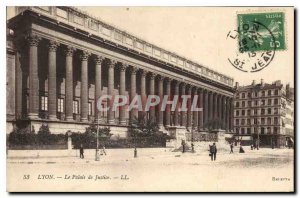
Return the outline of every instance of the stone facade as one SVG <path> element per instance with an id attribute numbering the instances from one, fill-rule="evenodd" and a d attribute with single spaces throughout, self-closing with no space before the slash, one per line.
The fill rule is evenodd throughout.
<path id="1" fill-rule="evenodd" d="M 234 98 L 234 103 L 235 107 L 234 114 L 234 129 L 236 133 L 241 138 L 248 139 L 244 136 L 251 136 L 257 142 L 257 133 L 259 136 L 261 146 L 272 146 L 272 144 L 277 147 L 287 146 L 289 139 L 294 137 L 294 101 L 293 90 L 288 84 L 285 88 L 279 80 L 271 84 L 266 83 L 262 80 L 258 84 L 253 81 L 252 85 L 244 86 L 236 86 L 237 91 Z"/>
<path id="2" fill-rule="evenodd" d="M 199 112 L 179 112 L 177 107 L 174 112 L 167 108 L 165 112 L 158 111 L 158 107 L 146 112 L 147 118 L 155 118 L 162 130 L 177 126 L 186 130 L 193 128 L 198 132 L 205 131 L 205 125 L 209 120 L 218 119 L 224 123 L 224 129 L 230 132 L 233 128 L 232 116 L 233 112 L 233 79 L 140 39 L 90 16 L 71 7 L 16 7 L 16 16 L 8 20 L 7 50 L 7 133 L 11 132 L 13 126 L 26 123 L 37 130 L 42 123 L 48 123 L 51 133 L 64 133 L 69 130 L 83 132 L 88 125 L 99 120 L 101 125 L 108 125 L 114 128 L 113 133 L 120 133 L 122 137 L 126 137 L 126 130 L 130 121 L 140 113 L 135 110 L 126 112 L 127 105 L 115 111 L 97 112 L 97 99 L 104 94 L 113 95 L 117 94 L 124 95 L 131 99 L 137 94 L 143 97 L 150 95 L 183 95 L 200 96 L 196 105 L 204 110 Z M 111 98 L 100 105 L 107 107 L 112 105 Z"/>

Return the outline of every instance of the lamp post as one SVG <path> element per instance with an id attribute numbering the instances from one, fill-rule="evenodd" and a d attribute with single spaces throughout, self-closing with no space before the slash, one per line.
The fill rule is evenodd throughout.
<path id="1" fill-rule="evenodd" d="M 96 140 L 96 150 L 95 157 L 95 161 L 99 161 L 100 160 L 99 153 L 99 114 L 98 112 L 97 119 L 97 125 Z"/>
<path id="2" fill-rule="evenodd" d="M 192 153 L 196 152 L 194 150 L 194 138 L 193 134 L 194 130 L 194 125 L 191 130 L 191 141 Z"/>

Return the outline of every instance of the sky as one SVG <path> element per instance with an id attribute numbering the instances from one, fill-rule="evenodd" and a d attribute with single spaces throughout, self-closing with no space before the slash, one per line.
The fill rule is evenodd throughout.
<path id="1" fill-rule="evenodd" d="M 249 84 L 254 80 L 259 83 L 262 78 L 265 83 L 271 83 L 277 80 L 281 80 L 284 84 L 289 83 L 294 87 L 294 13 L 293 8 L 266 8 L 262 7 L 258 8 L 253 7 L 249 8 L 245 7 L 240 8 L 220 7 L 77 7 L 80 9 L 118 28 L 165 49 L 187 58 L 221 73 L 234 78 L 234 81 L 239 82 L 240 86 Z M 287 49 L 280 51 L 276 51 L 274 58 L 268 66 L 259 72 L 251 73 L 245 73 L 238 70 L 229 63 L 228 58 L 234 58 L 237 48 L 237 42 L 228 41 L 227 36 L 228 33 L 237 29 L 237 13 L 268 12 L 275 11 L 285 12 L 285 32 Z M 9 7 L 8 12 L 8 19 L 13 13 Z"/>

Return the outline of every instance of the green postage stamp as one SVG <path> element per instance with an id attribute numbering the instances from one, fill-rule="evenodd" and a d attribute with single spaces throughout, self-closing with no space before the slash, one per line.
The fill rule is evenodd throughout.
<path id="1" fill-rule="evenodd" d="M 279 50 L 285 50 L 286 48 L 284 26 L 284 12 L 267 12 L 265 13 L 256 13 L 242 14 L 238 14 L 237 18 L 238 18 L 239 43 L 239 48 L 240 52 L 258 51 Z"/>

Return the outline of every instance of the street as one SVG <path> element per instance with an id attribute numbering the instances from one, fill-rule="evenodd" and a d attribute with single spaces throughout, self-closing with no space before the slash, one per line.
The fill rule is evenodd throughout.
<path id="1" fill-rule="evenodd" d="M 79 156 L 65 157 L 32 158 L 28 157 L 23 158 L 13 157 L 7 159 L 8 184 L 14 184 L 7 187 L 11 191 L 49 191 L 63 191 L 67 189 L 71 191 L 110 191 L 210 191 L 275 191 L 292 191 L 294 182 L 293 173 L 294 168 L 293 149 L 266 149 L 254 150 L 246 149 L 246 153 L 239 154 L 235 148 L 235 154 L 229 154 L 229 152 L 221 152 L 217 154 L 217 160 L 212 162 L 207 152 L 189 153 L 172 152 L 165 150 L 159 154 L 155 152 L 144 152 L 148 149 L 142 149 L 138 150 L 138 158 L 133 158 L 133 149 L 126 149 L 122 151 L 121 149 L 107 149 L 107 155 L 101 156 L 99 161 L 95 161 L 94 150 L 86 151 L 85 159 L 80 159 Z"/>

